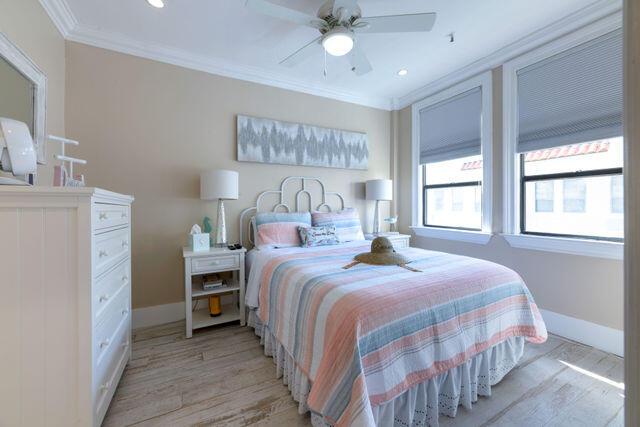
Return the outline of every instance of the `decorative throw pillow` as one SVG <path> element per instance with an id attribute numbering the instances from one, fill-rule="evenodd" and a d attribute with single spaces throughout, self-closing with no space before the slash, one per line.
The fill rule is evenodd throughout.
<path id="1" fill-rule="evenodd" d="M 306 247 L 313 247 L 340 244 L 336 233 L 336 229 L 334 225 L 327 225 L 329 226 L 309 227 L 298 226 L 301 242 L 301 246 Z"/>
<path id="2" fill-rule="evenodd" d="M 333 212 L 314 212 L 311 214 L 313 226 L 319 226 L 334 225 L 339 242 L 346 242 L 358 240 L 365 240 L 361 225 L 361 224 L 357 209 L 348 208 L 341 211 Z"/>
<path id="3" fill-rule="evenodd" d="M 299 226 L 311 226 L 311 217 L 308 212 L 300 213 L 286 213 L 266 212 L 264 213 L 258 213 L 255 217 L 255 221 L 256 237 L 255 242 L 257 248 L 268 247 L 287 247 L 300 246 L 300 237 L 298 231 Z"/>

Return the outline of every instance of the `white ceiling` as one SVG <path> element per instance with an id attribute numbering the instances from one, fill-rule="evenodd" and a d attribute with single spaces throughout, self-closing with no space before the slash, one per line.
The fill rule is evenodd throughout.
<path id="1" fill-rule="evenodd" d="M 315 30 L 257 14 L 245 8 L 243 0 L 165 0 L 165 9 L 154 9 L 143 0 L 41 0 L 50 14 L 57 11 L 70 39 L 228 75 L 376 106 L 389 106 L 393 100 L 486 56 L 549 24 L 592 4 L 595 0 L 392 0 L 359 0 L 364 16 L 426 12 L 437 12 L 434 29 L 428 33 L 385 34 L 360 35 L 358 41 L 364 48 L 375 70 L 360 78 L 350 71 L 347 58 L 327 57 L 328 77 L 323 77 L 323 50 L 319 47 L 316 55 L 293 69 L 278 65 L 279 61 L 319 35 Z M 323 0 L 270 0 L 275 3 L 315 15 Z M 408 76 L 400 77 L 396 73 L 401 67 L 409 70 Z M 450 44 L 446 35 L 455 31 L 455 42 Z"/>

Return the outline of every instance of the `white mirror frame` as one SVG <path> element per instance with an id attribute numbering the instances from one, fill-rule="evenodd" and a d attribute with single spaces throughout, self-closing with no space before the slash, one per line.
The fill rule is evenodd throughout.
<path id="1" fill-rule="evenodd" d="M 34 84 L 34 121 L 33 125 L 34 133 L 33 137 L 36 148 L 37 156 L 37 160 L 39 164 L 46 164 L 46 148 L 45 129 L 46 111 L 46 94 L 47 80 L 46 76 L 25 53 L 12 43 L 4 33 L 0 32 L 0 57 L 6 60 L 28 79 Z"/>

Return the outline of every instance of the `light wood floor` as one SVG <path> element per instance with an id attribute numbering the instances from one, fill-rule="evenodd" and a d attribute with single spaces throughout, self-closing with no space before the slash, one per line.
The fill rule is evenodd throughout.
<path id="1" fill-rule="evenodd" d="M 104 422 L 104 426 L 248 426 L 310 426 L 309 417 L 298 415 L 296 404 L 281 381 L 275 378 L 275 368 L 271 358 L 265 357 L 253 330 L 235 325 L 212 328 L 195 333 L 193 338 L 185 340 L 183 321 L 171 324 L 134 331 L 133 358 L 125 372 Z M 525 355 L 519 366 L 494 388 L 490 398 L 481 398 L 470 412 L 461 407 L 456 418 L 439 417 L 442 426 L 618 426 L 623 424 L 623 359 L 552 335 L 544 345 L 527 345 Z"/>

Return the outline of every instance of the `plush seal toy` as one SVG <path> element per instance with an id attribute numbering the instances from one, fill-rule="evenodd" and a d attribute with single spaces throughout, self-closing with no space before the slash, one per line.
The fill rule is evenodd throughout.
<path id="1" fill-rule="evenodd" d="M 412 261 L 403 255 L 396 252 L 391 242 L 388 238 L 380 236 L 373 239 L 371 246 L 371 251 L 369 252 L 359 254 L 354 257 L 354 261 L 343 268 L 346 269 L 350 268 L 360 263 L 375 265 L 396 265 L 407 269 L 411 271 L 419 272 L 420 271 L 406 265 Z"/>

